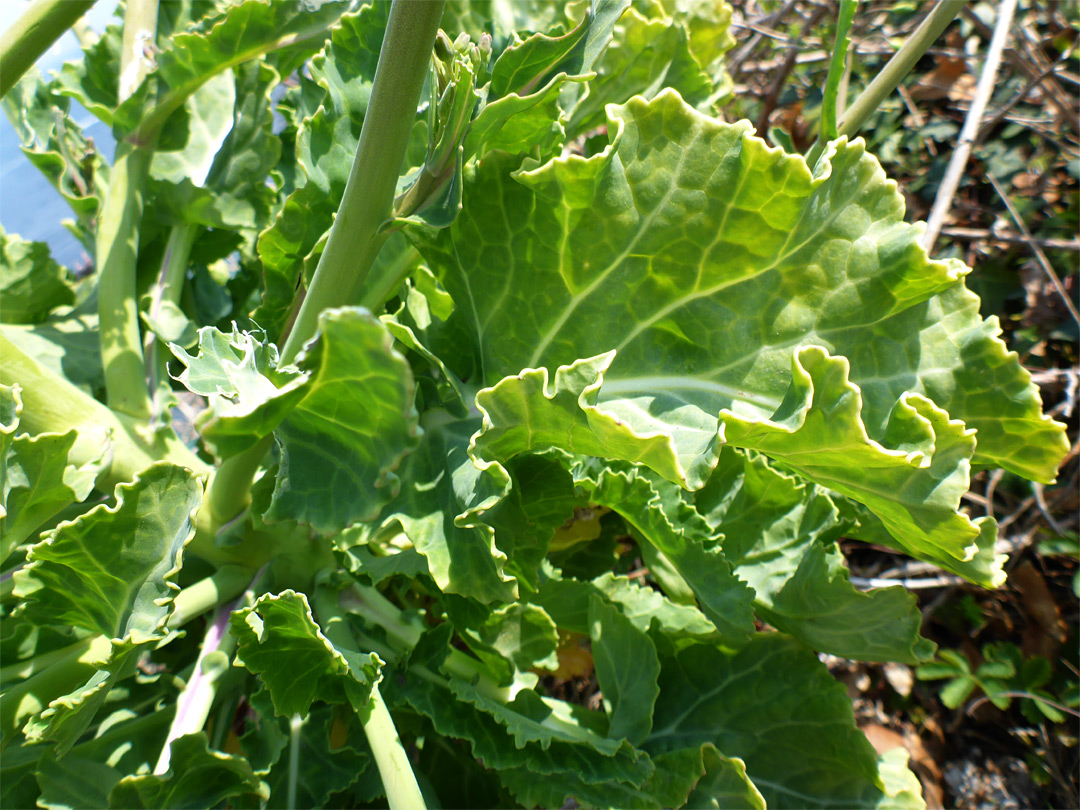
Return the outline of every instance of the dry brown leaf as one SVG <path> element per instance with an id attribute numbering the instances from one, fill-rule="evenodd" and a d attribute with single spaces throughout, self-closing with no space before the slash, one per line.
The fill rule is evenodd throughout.
<path id="1" fill-rule="evenodd" d="M 1025 561 L 1009 575 L 1009 583 L 1019 591 L 1023 608 L 1029 620 L 1023 634 L 1023 651 L 1026 656 L 1040 655 L 1053 661 L 1061 644 L 1065 641 L 1066 632 L 1059 608 L 1042 575 L 1029 561 Z"/>

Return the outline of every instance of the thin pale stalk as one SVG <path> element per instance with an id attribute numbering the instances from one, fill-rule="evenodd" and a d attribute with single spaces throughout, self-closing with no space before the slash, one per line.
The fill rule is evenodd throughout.
<path id="1" fill-rule="evenodd" d="M 171 757 L 171 742 L 184 735 L 202 730 L 217 694 L 218 684 L 228 666 L 236 646 L 236 639 L 229 631 L 229 618 L 243 596 L 219 607 L 206 631 L 192 674 L 185 688 L 179 696 L 175 713 L 158 761 L 153 773 L 162 774 L 167 772 Z M 209 656 L 219 653 L 216 665 L 211 662 Z"/>
<path id="2" fill-rule="evenodd" d="M 927 253 L 931 253 L 951 206 L 980 128 L 982 119 L 994 87 L 1004 48 L 1018 0 L 1003 0 L 998 11 L 998 17 L 975 93 L 956 146 L 950 159 L 927 220 L 927 227 L 920 240 Z"/>
<path id="3" fill-rule="evenodd" d="M 896 88 L 966 4 L 967 0 L 940 0 L 904 44 L 889 61 L 866 89 L 856 99 L 846 112 L 838 127 L 838 135 L 850 137 L 857 133 L 866 121 Z M 813 167 L 824 151 L 825 141 L 819 137 L 807 155 L 807 163 Z"/>
<path id="4" fill-rule="evenodd" d="M 191 251 L 198 228 L 190 224 L 182 224 L 173 227 L 170 232 L 158 277 L 151 291 L 148 315 L 152 323 L 160 318 L 166 303 L 177 304 L 180 298 Z M 144 338 L 143 349 L 146 360 L 148 389 L 154 392 L 163 379 L 164 365 L 161 358 L 161 347 L 154 334 L 148 330 Z"/>
<path id="5" fill-rule="evenodd" d="M 298 315 L 283 345 L 281 363 L 292 363 L 305 342 L 315 335 L 319 315 L 326 307 L 353 304 L 387 235 L 380 230 L 390 214 L 401 167 L 423 85 L 428 75 L 430 59 L 445 0 L 395 0 L 391 9 L 370 98 L 350 176 L 329 237 Z M 249 500 L 252 481 L 272 440 L 269 436 L 250 450 L 226 460 L 211 482 L 208 497 L 215 520 L 227 521 L 243 510 Z"/>
<path id="6" fill-rule="evenodd" d="M 318 316 L 326 307 L 353 303 L 387 234 L 381 230 L 390 215 L 400 171 L 424 81 L 428 75 L 430 58 L 445 1 L 393 0 L 371 94 L 350 176 L 330 234 L 303 304 L 282 351 L 282 362 L 292 362 L 305 342 L 316 334 Z"/>
<path id="7" fill-rule="evenodd" d="M 408 757 L 377 685 L 373 683 L 366 715 L 361 717 L 366 736 L 373 752 L 391 810 L 425 810 L 426 806 L 412 770 Z M 339 649 L 354 652 L 360 652 L 342 610 L 338 593 L 330 588 L 316 587 L 313 604 L 326 637 Z"/>
<path id="8" fill-rule="evenodd" d="M 821 129 L 826 139 L 834 139 L 837 133 L 838 104 L 840 85 L 846 73 L 849 33 L 859 0 L 841 0 L 834 45 L 823 95 L 821 119 Z"/>
<path id="9" fill-rule="evenodd" d="M 300 754 L 302 743 L 302 733 L 305 719 L 297 713 L 290 718 L 290 733 L 289 766 L 287 784 L 287 790 L 286 807 L 292 810 L 297 807 L 296 800 L 298 789 Z"/>
<path id="10" fill-rule="evenodd" d="M 36 0 L 0 37 L 0 98 L 5 95 L 48 48 L 79 20 L 94 4 L 97 0 Z"/>
<path id="11" fill-rule="evenodd" d="M 144 203 L 144 193 L 153 149 L 123 141 L 117 147 L 107 195 L 102 210 L 95 248 L 98 274 L 99 331 L 108 405 L 115 410 L 146 420 L 151 414 L 151 402 L 145 382 L 145 369 L 137 305 L 136 276 L 139 236 Z M 154 42 L 157 20 L 157 0 L 130 0 L 125 11 L 119 94 L 122 103 L 142 81 L 148 68 L 143 46 Z"/>

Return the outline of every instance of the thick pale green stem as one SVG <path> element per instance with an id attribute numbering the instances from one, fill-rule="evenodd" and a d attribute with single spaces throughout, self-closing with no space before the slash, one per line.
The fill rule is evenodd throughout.
<path id="1" fill-rule="evenodd" d="M 367 716 L 363 721 L 364 731 L 373 752 L 391 810 L 426 810 L 426 806 L 412 770 L 407 754 L 402 745 L 391 716 L 377 686 L 373 686 Z"/>
<path id="2" fill-rule="evenodd" d="M 376 685 L 373 684 L 366 717 L 361 718 L 365 733 L 373 752 L 391 810 L 425 810 L 426 806 L 412 770 L 409 760 L 388 710 Z M 338 649 L 360 652 L 341 607 L 338 592 L 330 588 L 317 587 L 312 602 L 326 636 Z"/>
<path id="3" fill-rule="evenodd" d="M 319 314 L 327 307 L 353 303 L 386 236 L 381 230 L 389 215 L 423 85 L 429 71 L 429 63 L 445 0 L 394 0 L 381 48 L 379 62 L 354 161 L 339 210 L 306 297 L 282 351 L 283 362 L 291 362 L 305 342 L 315 334 Z"/>
<path id="4" fill-rule="evenodd" d="M 154 772 L 161 775 L 167 772 L 171 757 L 171 742 L 185 734 L 196 733 L 203 729 L 216 696 L 220 680 L 229 667 L 236 644 L 236 639 L 228 630 L 229 618 L 239 599 L 219 607 L 205 634 L 203 642 L 191 676 L 177 700 L 177 708 Z"/>
<path id="5" fill-rule="evenodd" d="M 97 0 L 36 0 L 0 37 L 0 97 L 4 96 L 51 45 L 94 5 Z"/>
<path id="6" fill-rule="evenodd" d="M 112 641 L 101 634 L 82 640 L 61 650 L 28 661 L 7 666 L 0 670 L 0 682 L 9 683 L 11 679 L 25 677 L 25 681 L 5 690 L 0 700 L 0 732 L 3 736 L 2 748 L 17 736 L 15 732 L 24 720 L 44 709 L 51 700 L 72 690 L 95 674 L 112 650 Z M 251 581 L 251 570 L 237 566 L 226 566 L 212 576 L 186 588 L 175 597 L 173 614 L 168 625 L 174 629 L 240 593 Z"/>
<path id="7" fill-rule="evenodd" d="M 445 0 L 395 0 L 391 9 L 370 98 L 350 176 L 329 237 L 306 297 L 282 349 L 282 363 L 292 363 L 304 343 L 315 334 L 319 314 L 327 307 L 353 303 L 387 235 L 379 230 L 390 214 L 400 170 L 423 84 L 428 74 L 430 58 Z M 251 484 L 263 456 L 273 443 L 269 436 L 252 449 L 225 461 L 211 483 L 208 498 L 215 520 L 227 521 L 243 510 L 249 501 Z"/>
<path id="8" fill-rule="evenodd" d="M 838 135 L 851 137 L 856 134 L 885 99 L 892 94 L 918 61 L 938 38 L 966 4 L 967 0 L 940 0 L 897 53 L 890 60 L 846 111 L 838 127 Z M 807 163 L 813 167 L 824 151 L 824 142 L 820 137 L 807 155 Z"/>
<path id="9" fill-rule="evenodd" d="M 210 482 L 207 493 L 207 503 L 214 522 L 218 525 L 222 525 L 233 519 L 245 509 L 249 503 L 252 484 L 260 463 L 273 444 L 273 435 L 265 437 L 250 449 L 224 460 Z"/>
<path id="10" fill-rule="evenodd" d="M 20 386 L 24 405 L 20 422 L 20 428 L 32 434 L 52 432 L 64 433 L 73 428 L 78 432 L 69 460 L 80 465 L 97 460 L 107 451 L 111 454 L 110 464 L 99 479 L 99 487 L 104 489 L 132 480 L 135 474 L 156 461 L 166 460 L 188 468 L 200 475 L 208 473 L 210 469 L 168 430 L 148 435 L 141 420 L 110 409 L 39 363 L 16 346 L 0 332 L 0 384 Z"/>
<path id="11" fill-rule="evenodd" d="M 96 238 L 96 253 L 101 352 L 109 407 L 118 412 L 145 419 L 152 413 L 143 356 L 136 296 L 136 275 L 140 226 L 143 212 L 145 190 L 152 154 L 151 145 L 137 145 L 125 140 L 118 144 Z M 119 95 L 121 101 L 127 98 L 140 83 L 148 68 L 143 46 L 154 43 L 157 17 L 157 0 L 130 0 L 125 11 Z"/>

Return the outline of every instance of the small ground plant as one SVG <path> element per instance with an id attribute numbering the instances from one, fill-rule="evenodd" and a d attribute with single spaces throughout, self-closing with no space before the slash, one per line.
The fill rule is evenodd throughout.
<path id="1" fill-rule="evenodd" d="M 902 588 L 856 590 L 836 541 L 843 536 L 892 547 L 991 589 L 1005 581 L 994 521 L 960 511 L 972 470 L 998 468 L 1049 483 L 1068 449 L 1063 426 L 1043 415 L 1037 389 L 963 282 L 968 266 L 927 256 L 896 187 L 854 134 L 861 114 L 944 28 L 962 3 L 940 2 L 892 72 L 841 120 L 830 114 L 807 157 L 765 145 L 749 126 L 717 117 L 733 88 L 724 68 L 730 11 L 723 2 L 598 0 L 565 3 L 379 2 L 128 0 L 122 18 L 51 78 L 22 69 L 88 4 L 41 0 L 0 46 L 5 107 L 31 159 L 73 207 L 69 227 L 95 261 L 84 279 L 53 262 L 45 245 L 0 232 L 0 479 L 2 483 L 1 792 L 4 807 L 562 807 L 923 807 L 920 789 L 900 752 L 879 757 L 854 722 L 850 702 L 817 655 L 924 666 L 934 655 L 912 595 Z M 67 116 L 73 100 L 112 127 L 118 146 L 110 164 Z M 1000 672 L 922 669 L 966 692 L 1020 671 L 1003 663 Z M 825 107 L 834 110 L 853 3 L 845 0 Z"/>

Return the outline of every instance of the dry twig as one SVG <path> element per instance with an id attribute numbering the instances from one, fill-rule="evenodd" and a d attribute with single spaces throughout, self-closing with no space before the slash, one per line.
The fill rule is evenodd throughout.
<path id="1" fill-rule="evenodd" d="M 1015 223 L 1024 236 L 1027 243 L 1034 253 L 1041 267 L 1048 277 L 1063 301 L 1074 321 L 1080 326 L 1080 313 L 1068 295 L 1060 279 L 1041 248 L 1033 239 L 1030 232 L 1013 204 L 1002 187 L 991 174 L 986 174 L 989 180 L 1006 206 Z"/>
<path id="2" fill-rule="evenodd" d="M 955 149 L 951 157 L 927 221 L 926 229 L 921 240 L 927 253 L 931 253 L 948 212 L 952 205 L 952 200 L 959 186 L 960 180 L 979 130 L 981 119 L 993 90 L 1005 43 L 1008 37 L 1009 29 L 1018 0 L 1004 0 L 999 9 L 998 16 L 974 97 Z"/>

